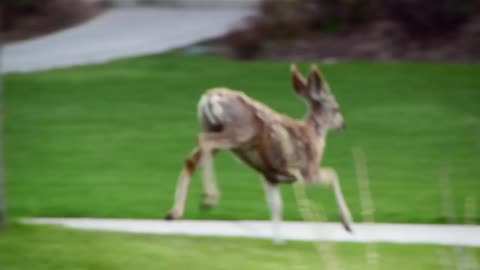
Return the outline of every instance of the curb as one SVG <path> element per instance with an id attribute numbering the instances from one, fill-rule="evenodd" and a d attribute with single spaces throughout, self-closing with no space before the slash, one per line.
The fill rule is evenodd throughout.
<path id="1" fill-rule="evenodd" d="M 311 241 L 356 242 L 362 243 L 381 242 L 403 244 L 427 244 L 480 247 L 480 225 L 464 225 L 446 224 L 442 225 L 426 224 L 354 223 L 354 234 L 347 233 L 338 222 L 313 222 L 283 221 L 280 229 L 282 238 L 286 240 Z M 169 221 L 150 219 L 122 219 L 100 218 L 22 218 L 19 222 L 37 224 L 58 225 L 75 229 L 122 232 L 129 233 L 166 235 L 190 235 L 224 237 L 238 237 L 272 239 L 273 233 L 271 221 L 247 220 L 230 221 L 226 220 L 183 220 Z"/>

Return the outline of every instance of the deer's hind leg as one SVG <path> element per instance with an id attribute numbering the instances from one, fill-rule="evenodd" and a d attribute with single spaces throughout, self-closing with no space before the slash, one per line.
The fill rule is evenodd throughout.
<path id="1" fill-rule="evenodd" d="M 210 157 L 212 160 L 212 164 L 210 168 L 204 167 L 204 174 L 202 178 L 202 196 L 201 200 L 199 204 L 200 209 L 208 209 L 212 207 L 217 204 L 220 198 L 220 192 L 215 178 L 213 162 L 213 155 L 219 150 L 212 150 Z M 206 172 L 209 177 L 204 177 Z M 209 172 L 205 170 L 210 170 Z"/>
<path id="2" fill-rule="evenodd" d="M 220 197 L 220 193 L 216 182 L 212 157 L 215 152 L 224 149 L 230 149 L 239 145 L 247 139 L 246 137 L 241 134 L 237 134 L 233 132 L 222 131 L 220 132 L 209 132 L 201 133 L 198 138 L 198 144 L 201 154 L 201 163 L 203 171 L 202 179 L 203 185 L 203 195 L 201 203 L 200 202 L 201 207 L 211 207 L 217 203 Z"/>
<path id="3" fill-rule="evenodd" d="M 183 214 L 187 197 L 188 190 L 191 180 L 192 175 L 199 163 L 200 163 L 203 168 L 203 178 L 202 176 L 204 193 L 201 204 L 204 206 L 212 206 L 218 202 L 220 193 L 216 184 L 212 161 L 212 156 L 217 150 L 232 148 L 242 142 L 242 137 L 231 133 L 223 132 L 206 132 L 200 134 L 198 138 L 198 145 L 186 159 L 178 180 L 175 196 L 174 206 L 172 208 L 167 214 L 165 218 L 170 220 L 180 218 Z"/>
<path id="4" fill-rule="evenodd" d="M 188 189 L 191 181 L 191 177 L 200 160 L 200 150 L 197 148 L 195 148 L 185 161 L 181 172 L 179 177 L 175 194 L 175 199 L 174 204 L 171 210 L 167 214 L 165 218 L 169 220 L 176 219 L 180 218 L 183 214 L 187 195 Z"/>

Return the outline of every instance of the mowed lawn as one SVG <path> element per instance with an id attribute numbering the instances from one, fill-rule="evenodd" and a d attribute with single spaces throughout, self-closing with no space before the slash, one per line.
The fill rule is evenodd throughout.
<path id="1" fill-rule="evenodd" d="M 273 245 L 270 240 L 258 240 L 198 237 L 139 235 L 98 232 L 91 232 L 63 229 L 58 227 L 13 225 L 7 231 L 0 231 L 0 263 L 2 270 L 87 269 L 118 269 L 233 269 L 317 269 L 326 269 L 323 253 L 316 252 L 312 243 L 304 242 L 289 242 L 284 245 Z M 454 265 L 457 258 L 452 247 L 428 245 L 410 245 L 376 244 L 375 247 L 379 255 L 378 269 L 398 270 L 411 269 L 455 269 L 443 267 L 447 262 Z M 330 261 L 337 265 L 337 269 L 361 270 L 370 268 L 366 260 L 366 250 L 372 248 L 364 244 L 340 243 L 319 243 L 322 247 L 330 250 Z M 476 259 L 480 259 L 480 249 L 465 248 L 460 254 Z"/>
<path id="2" fill-rule="evenodd" d="M 194 145 L 199 128 L 196 118 L 196 105 L 201 94 L 210 87 L 225 86 L 243 91 L 280 111 L 299 118 L 305 113 L 305 107 L 291 89 L 288 62 L 237 62 L 217 57 L 185 55 L 179 52 L 117 61 L 107 64 L 5 76 L 5 131 L 6 185 L 9 214 L 15 216 L 76 216 L 162 218 L 171 205 L 178 174 L 184 159 Z M 360 204 L 351 147 L 360 146 L 366 154 L 376 221 L 387 222 L 416 222 L 439 223 L 445 222 L 440 178 L 448 173 L 457 223 L 463 223 L 465 198 L 480 195 L 480 66 L 467 64 L 351 62 L 320 66 L 330 83 L 347 121 L 348 131 L 329 135 L 324 165 L 335 167 L 339 174 L 344 193 L 356 220 L 360 220 Z M 184 218 L 207 219 L 269 219 L 259 176 L 225 152 L 216 157 L 217 175 L 222 194 L 221 204 L 209 211 L 198 210 L 198 203 L 201 193 L 199 176 L 194 177 Z M 310 187 L 309 194 L 314 200 L 324 204 L 329 220 L 338 220 L 332 192 L 325 187 Z M 285 218 L 300 219 L 289 185 L 282 187 L 285 203 Z M 476 222 L 480 222 L 480 207 L 476 207 Z M 300 67 L 305 71 L 310 63 L 300 63 Z"/>

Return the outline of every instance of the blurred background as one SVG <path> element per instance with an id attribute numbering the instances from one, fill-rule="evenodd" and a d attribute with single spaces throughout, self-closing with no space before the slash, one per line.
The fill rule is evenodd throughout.
<path id="1" fill-rule="evenodd" d="M 479 11 L 478 2 L 474 0 L 442 0 L 436 1 L 390 0 L 386 1 L 368 0 L 330 0 L 236 1 L 232 0 L 218 1 L 115 0 L 107 1 L 98 0 L 78 1 L 71 0 L 53 1 L 4 0 L 1 7 L 2 17 L 2 40 L 13 41 L 47 33 L 77 24 L 96 16 L 109 7 L 141 5 L 146 6 L 160 5 L 174 7 L 186 6 L 207 8 L 248 7 L 255 10 L 255 14 L 245 19 L 225 36 L 216 38 L 210 45 L 223 46 L 230 54 L 242 59 L 258 57 L 273 59 L 304 59 L 308 60 L 329 58 L 348 59 L 373 59 L 384 60 L 395 59 L 453 61 L 474 61 L 479 59 Z"/>
<path id="2" fill-rule="evenodd" d="M 480 209 L 477 205 L 480 182 L 480 3 L 475 0 L 98 0 L 1 0 L 0 5 L 1 116 L 0 231 L 0 269 L 129 269 L 133 268 L 266 269 L 478 269 L 480 249 L 477 241 L 480 219 Z M 196 119 L 197 102 L 206 89 L 221 86 L 239 90 L 294 118 L 302 118 L 306 109 L 291 87 L 289 65 L 295 62 L 305 74 L 313 62 L 320 67 L 339 103 L 348 127 L 346 132 L 329 134 L 323 165 L 337 169 L 345 197 L 356 222 L 418 225 L 429 224 L 431 229 L 451 238 L 478 244 L 451 246 L 440 241 L 398 244 L 387 241 L 368 243 L 290 241 L 279 247 L 268 240 L 205 236 L 134 234 L 122 232 L 82 231 L 55 226 L 33 225 L 26 219 L 44 217 L 161 220 L 172 205 L 177 178 L 185 158 L 194 146 L 200 128 Z M 214 159 L 222 196 L 219 204 L 208 211 L 200 209 L 201 189 L 200 176 L 194 175 L 190 189 L 184 220 L 270 220 L 259 176 L 224 151 Z M 324 221 L 334 222 L 341 231 L 332 191 L 327 187 L 309 186 L 308 195 L 325 214 Z M 281 187 L 284 202 L 284 220 L 302 221 L 290 185 Z M 362 150 L 362 168 L 356 163 L 353 149 Z M 151 226 L 176 226 L 174 221 Z M 407 235 L 402 228 L 391 235 Z M 449 231 L 453 226 L 466 234 Z M 336 232 L 317 232 L 326 236 Z"/>

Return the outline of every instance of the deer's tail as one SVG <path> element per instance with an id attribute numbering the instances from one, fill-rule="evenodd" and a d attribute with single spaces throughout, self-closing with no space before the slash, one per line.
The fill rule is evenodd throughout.
<path id="1" fill-rule="evenodd" d="M 198 115 L 199 119 L 202 124 L 204 130 L 210 132 L 217 132 L 223 130 L 223 108 L 220 102 L 220 97 L 214 94 L 205 94 L 200 100 L 198 106 Z"/>

